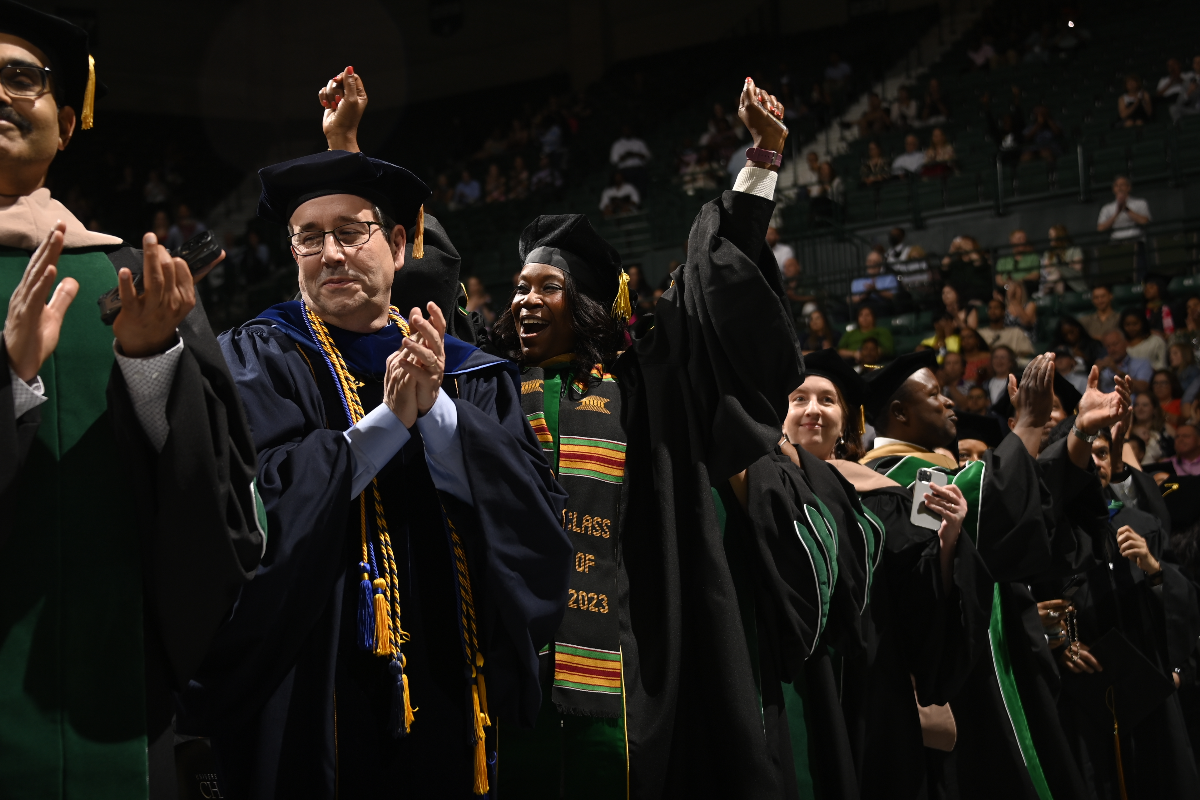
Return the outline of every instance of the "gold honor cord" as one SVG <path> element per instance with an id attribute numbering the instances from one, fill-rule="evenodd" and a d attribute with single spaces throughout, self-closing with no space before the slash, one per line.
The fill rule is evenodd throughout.
<path id="1" fill-rule="evenodd" d="M 401 647 L 411 639 L 401 626 L 401 609 L 398 573 L 377 479 L 372 478 L 371 485 L 380 567 L 373 582 L 373 609 L 360 609 L 360 624 L 364 613 L 373 617 L 374 640 L 372 650 L 375 655 L 393 659 L 391 668 L 402 697 L 402 708 L 392 709 L 397 723 L 394 735 L 410 733 L 413 716 L 407 675 L 403 672 L 406 660 Z M 352 426 L 363 418 L 364 413 L 357 389 L 358 383 L 353 377 L 323 322 L 306 304 L 302 303 L 306 323 L 337 383 L 337 387 Z M 360 517 L 360 540 L 363 560 L 360 566 L 366 581 L 368 565 L 374 562 L 368 531 L 368 517 L 365 491 L 359 495 Z M 395 307 L 389 307 L 389 317 L 407 337 L 412 332 Z"/>

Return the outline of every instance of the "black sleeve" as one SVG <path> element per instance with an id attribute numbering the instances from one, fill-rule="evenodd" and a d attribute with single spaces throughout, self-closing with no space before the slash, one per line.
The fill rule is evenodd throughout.
<path id="1" fill-rule="evenodd" d="M 1077 467 L 1070 459 L 1065 438 L 1047 447 L 1039 456 L 1038 465 L 1044 484 L 1052 498 L 1053 506 L 1047 521 L 1051 547 L 1051 560 L 1043 576 L 1067 576 L 1085 571 L 1096 563 L 1098 544 L 1110 536 L 1111 529 L 1103 490 L 1094 471 Z M 1012 580 L 1023 580 L 1020 576 Z"/>
<path id="2" fill-rule="evenodd" d="M 12 519 L 10 490 L 18 475 L 35 437 L 41 420 L 40 411 L 36 408 L 27 412 L 19 418 L 15 417 L 14 401 L 6 349 L 2 333 L 0 333 L 0 519 Z M 0 544 L 2 544 L 10 525 L 0 526 Z"/>
<path id="3" fill-rule="evenodd" d="M 179 329 L 184 346 L 167 402 L 169 434 L 161 453 L 156 453 L 139 423 L 120 367 L 114 364 L 107 392 L 117 438 L 130 464 L 132 493 L 144 499 L 142 510 L 147 619 L 161 639 L 177 689 L 183 686 L 199 665 L 220 623 L 226 617 L 241 587 L 250 580 L 264 549 L 264 536 L 253 484 L 257 461 L 242 404 L 202 307 L 198 304 Z"/>

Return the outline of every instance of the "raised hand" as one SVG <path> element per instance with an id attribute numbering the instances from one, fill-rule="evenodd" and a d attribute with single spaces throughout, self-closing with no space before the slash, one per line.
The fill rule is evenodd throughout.
<path id="1" fill-rule="evenodd" d="M 445 363 L 444 339 L 446 324 L 439 307 L 431 301 L 427 305 L 428 320 L 417 307 L 412 309 L 409 320 L 413 335 L 405 339 L 397 353 L 400 357 L 395 360 L 396 369 L 402 372 L 414 381 L 418 417 L 427 413 L 436 400 L 443 380 Z"/>
<path id="2" fill-rule="evenodd" d="M 750 133 L 754 146 L 781 153 L 788 134 L 788 128 L 783 124 L 784 108 L 774 95 L 769 95 L 757 88 L 753 80 L 747 76 L 739 101 L 738 115 Z"/>
<path id="3" fill-rule="evenodd" d="M 368 101 L 366 91 L 361 76 L 355 73 L 352 66 L 348 66 L 345 71 L 334 77 L 318 93 L 321 104 L 325 110 L 323 115 L 322 128 L 330 150 L 360 151 L 357 140 L 357 131 Z"/>
<path id="4" fill-rule="evenodd" d="M 21 380 L 32 381 L 57 345 L 65 312 L 77 294 L 79 287 L 74 278 L 64 278 L 47 304 L 47 298 L 57 275 L 56 263 L 62 252 L 66 227 L 64 222 L 58 221 L 32 256 L 10 300 L 4 327 L 4 338 L 9 365 Z"/>
<path id="5" fill-rule="evenodd" d="M 1120 553 L 1124 557 L 1133 562 L 1148 575 L 1158 572 L 1161 568 L 1160 564 L 1149 551 L 1146 540 L 1129 526 L 1125 525 L 1120 528 L 1117 533 L 1117 541 Z"/>
<path id="6" fill-rule="evenodd" d="M 1093 435 L 1102 428 L 1112 426 L 1125 417 L 1130 408 L 1130 386 L 1129 379 L 1123 375 L 1114 377 L 1115 392 L 1104 393 L 1099 390 L 1099 369 L 1094 365 L 1088 377 L 1087 388 L 1079 404 L 1075 426 L 1082 432 L 1088 435 Z"/>
<path id="7" fill-rule="evenodd" d="M 113 324 L 113 332 L 124 355 L 136 358 L 159 354 L 170 348 L 177 339 L 177 328 L 196 305 L 193 276 L 183 258 L 172 258 L 165 247 L 159 244 L 154 233 L 147 233 L 143 238 L 143 267 L 142 280 L 144 292 L 138 296 L 133 284 L 133 275 L 129 269 L 123 267 L 118 274 L 118 286 L 122 307 Z"/>
<path id="8" fill-rule="evenodd" d="M 1054 354 L 1041 354 L 1032 359 L 1025 369 L 1019 387 L 1014 375 L 1008 375 L 1008 393 L 1016 412 L 1016 422 L 1014 430 L 1022 428 L 1038 429 L 1039 433 L 1049 420 L 1053 409 Z"/>

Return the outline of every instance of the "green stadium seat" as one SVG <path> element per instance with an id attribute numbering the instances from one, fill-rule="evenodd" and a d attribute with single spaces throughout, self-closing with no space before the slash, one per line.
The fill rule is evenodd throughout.
<path id="1" fill-rule="evenodd" d="M 1200 275 L 1189 275 L 1177 277 L 1171 280 L 1168 286 L 1168 292 L 1173 297 L 1178 298 L 1195 293 L 1200 293 Z"/>
<path id="2" fill-rule="evenodd" d="M 1019 166 L 1016 176 L 1016 188 L 1018 196 L 1026 196 L 1047 193 L 1050 189 L 1049 175 L 1046 164 L 1042 162 L 1029 162 Z"/>
<path id="3" fill-rule="evenodd" d="M 847 210 L 848 220 L 853 223 L 868 222 L 875 219 L 875 194 L 873 190 L 847 191 Z"/>
<path id="4" fill-rule="evenodd" d="M 1134 177 L 1139 179 L 1167 173 L 1168 165 L 1164 143 L 1160 140 L 1138 142 L 1131 146 L 1131 172 Z"/>
<path id="5" fill-rule="evenodd" d="M 1132 305 L 1143 300 L 1143 290 L 1141 284 L 1119 284 L 1112 287 L 1114 307 L 1120 308 L 1126 306 Z"/>
<path id="6" fill-rule="evenodd" d="M 1098 283 L 1121 283 L 1129 281 L 1135 274 L 1136 262 L 1136 244 L 1132 242 L 1103 244 L 1095 248 L 1095 270 L 1093 276 L 1094 281 Z"/>
<path id="7" fill-rule="evenodd" d="M 1054 189 L 1059 190 L 1076 190 L 1079 186 L 1079 176 L 1078 161 L 1074 152 L 1067 152 L 1056 161 L 1054 167 Z"/>
<path id="8" fill-rule="evenodd" d="M 1060 296 L 1059 308 L 1061 313 L 1077 314 L 1086 311 L 1092 311 L 1093 307 L 1088 293 L 1071 291 L 1073 292 L 1066 292 Z"/>
<path id="9" fill-rule="evenodd" d="M 1164 275 L 1180 275 L 1189 271 L 1195 260 L 1195 239 L 1194 234 L 1176 234 L 1159 236 L 1153 238 L 1153 255 L 1155 272 Z"/>
<path id="10" fill-rule="evenodd" d="M 909 195 L 909 186 L 900 183 L 883 186 L 880 190 L 878 200 L 877 213 L 878 219 L 891 219 L 911 215 L 911 207 Z"/>
<path id="11" fill-rule="evenodd" d="M 895 334 L 910 334 L 914 332 L 916 323 L 916 313 L 907 313 L 895 316 L 885 321 L 884 326 L 888 328 Z"/>
<path id="12" fill-rule="evenodd" d="M 1128 171 L 1128 165 L 1125 146 L 1096 148 L 1091 154 L 1091 162 L 1090 177 L 1093 185 L 1109 185 L 1117 175 L 1124 174 Z"/>
<path id="13" fill-rule="evenodd" d="M 941 210 L 944 206 L 943 195 L 943 185 L 941 181 L 929 181 L 917 184 L 917 202 L 922 213 L 928 213 Z"/>
<path id="14" fill-rule="evenodd" d="M 914 325 L 914 329 L 919 331 L 920 330 L 931 329 L 933 324 L 933 311 L 925 310 L 916 313 Z"/>
<path id="15" fill-rule="evenodd" d="M 979 194 L 977 184 L 977 178 L 975 174 L 962 174 L 950 178 L 946 181 L 945 190 L 945 203 L 947 207 L 973 205 L 979 203 Z"/>
<path id="16" fill-rule="evenodd" d="M 934 335 L 933 330 L 925 333 L 894 335 L 893 340 L 896 355 L 899 355 L 914 352 L 916 348 L 922 340 Z"/>

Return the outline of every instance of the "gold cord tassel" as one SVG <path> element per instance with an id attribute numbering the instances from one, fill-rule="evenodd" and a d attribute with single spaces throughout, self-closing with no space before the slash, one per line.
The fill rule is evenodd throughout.
<path id="1" fill-rule="evenodd" d="M 414 709 L 411 704 L 411 698 L 407 673 L 404 673 L 402 677 L 403 691 L 404 719 L 404 729 L 406 734 L 411 732 L 411 727 L 414 720 Z M 406 665 L 406 659 L 402 654 L 401 659 L 402 666 Z"/>
<path id="2" fill-rule="evenodd" d="M 1114 687 L 1110 686 L 1106 693 L 1106 704 L 1113 714 L 1114 725 L 1113 736 L 1118 786 L 1120 793 L 1121 800 L 1128 800 L 1127 790 L 1126 790 L 1123 767 L 1119 735 L 1119 727 L 1115 710 L 1115 694 Z"/>
<path id="3" fill-rule="evenodd" d="M 486 689 L 482 669 L 484 660 L 481 652 L 476 652 L 476 679 L 480 700 L 480 712 L 482 716 L 482 725 L 485 727 L 490 727 L 491 723 L 488 712 Z"/>
<path id="4" fill-rule="evenodd" d="M 83 101 L 83 107 L 81 111 L 81 129 L 88 130 L 92 128 L 94 123 L 94 108 L 96 87 L 95 64 L 94 56 L 89 55 L 89 73 Z"/>
<path id="5" fill-rule="evenodd" d="M 377 590 L 373 598 L 375 619 L 375 643 L 374 654 L 378 656 L 387 656 L 392 654 L 390 626 L 390 615 L 386 595 L 386 584 L 383 578 L 378 578 L 372 583 Z"/>
<path id="6" fill-rule="evenodd" d="M 865 433 L 866 426 L 865 419 L 865 406 L 859 406 L 859 418 L 858 433 L 861 435 Z"/>
<path id="7" fill-rule="evenodd" d="M 473 686 L 472 690 L 475 719 L 474 785 L 473 792 L 477 795 L 484 795 L 488 793 L 489 789 L 487 773 L 486 746 L 484 728 L 484 718 L 480 708 L 480 698 L 478 686 Z"/>
<path id="8" fill-rule="evenodd" d="M 424 256 L 424 209 L 423 205 L 419 207 L 413 242 L 412 255 L 413 259 L 422 259 Z"/>
<path id="9" fill-rule="evenodd" d="M 619 277 L 619 286 L 617 295 L 612 307 L 611 317 L 629 320 L 632 315 L 632 311 L 629 291 L 628 287 L 629 277 L 628 273 L 622 270 Z"/>

